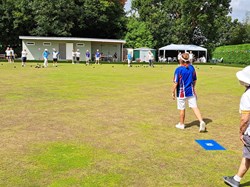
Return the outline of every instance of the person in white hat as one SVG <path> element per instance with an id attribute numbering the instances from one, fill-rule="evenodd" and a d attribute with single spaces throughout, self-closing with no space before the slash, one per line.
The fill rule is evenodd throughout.
<path id="1" fill-rule="evenodd" d="M 100 64 L 101 52 L 100 54 L 99 50 L 98 48 L 95 54 L 95 64 Z"/>
<path id="2" fill-rule="evenodd" d="M 189 106 L 193 111 L 200 123 L 199 133 L 200 132 L 206 132 L 206 124 L 203 120 L 202 116 L 197 104 L 197 96 L 195 91 L 195 87 L 197 79 L 195 68 L 190 64 L 189 58 L 189 54 L 187 53 L 183 53 L 180 58 L 180 66 L 177 67 L 174 74 L 173 84 L 172 91 L 172 96 L 174 100 L 177 100 L 177 108 L 179 111 L 179 116 L 180 121 L 179 122 L 175 127 L 179 129 L 185 129 L 186 127 L 184 123 L 186 114 L 185 109 L 186 111 L 186 103 L 187 101 Z"/>
<path id="3" fill-rule="evenodd" d="M 245 87 L 246 89 L 241 98 L 240 103 L 240 112 L 241 116 L 239 134 L 244 147 L 243 148 L 243 154 L 240 166 L 239 167 L 237 174 L 233 176 L 227 176 L 223 177 L 224 182 L 229 185 L 232 186 L 236 187 L 240 186 L 240 182 L 243 177 L 248 170 L 250 166 L 250 66 L 247 66 L 242 70 L 236 73 L 236 75 L 241 85 Z"/>
<path id="4" fill-rule="evenodd" d="M 58 57 L 60 53 L 54 48 L 52 53 L 53 59 L 53 66 L 56 66 L 57 68 Z"/>

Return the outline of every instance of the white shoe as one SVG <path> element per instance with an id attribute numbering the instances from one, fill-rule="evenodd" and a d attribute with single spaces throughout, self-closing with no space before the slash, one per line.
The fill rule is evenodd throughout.
<path id="1" fill-rule="evenodd" d="M 181 130 L 185 129 L 185 125 L 183 124 L 178 123 L 175 127 L 179 129 L 183 129 Z"/>
<path id="2" fill-rule="evenodd" d="M 203 120 L 201 123 L 200 121 L 200 125 L 199 132 L 205 132 L 206 130 L 206 124 Z"/>

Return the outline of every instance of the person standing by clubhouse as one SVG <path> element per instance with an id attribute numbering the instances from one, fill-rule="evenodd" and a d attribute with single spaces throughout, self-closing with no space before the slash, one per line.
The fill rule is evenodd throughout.
<path id="1" fill-rule="evenodd" d="M 240 141 L 243 143 L 243 151 L 241 163 L 238 170 L 237 174 L 233 176 L 227 176 L 223 177 L 224 182 L 229 185 L 235 187 L 239 187 L 241 179 L 242 179 L 248 170 L 250 166 L 250 66 L 246 66 L 243 70 L 237 72 L 236 75 L 241 85 L 245 87 L 245 91 L 241 97 L 240 104 L 240 110 L 239 110 L 241 115 L 240 119 L 239 136 Z"/>
<path id="2" fill-rule="evenodd" d="M 179 52 L 177 57 L 178 63 L 179 65 L 180 63 L 182 53 L 180 52 Z"/>
<path id="3" fill-rule="evenodd" d="M 191 50 L 189 54 L 189 58 L 190 64 L 192 64 L 194 59 L 194 53 L 193 55 L 192 51 Z"/>
<path id="4" fill-rule="evenodd" d="M 198 119 L 200 123 L 199 133 L 200 132 L 205 132 L 206 130 L 206 125 L 202 118 L 200 111 L 197 105 L 197 97 L 195 92 L 195 88 L 196 80 L 197 80 L 196 73 L 194 68 L 190 63 L 189 58 L 189 54 L 187 53 L 183 53 L 180 58 L 180 66 L 175 70 L 173 84 L 172 92 L 172 96 L 174 100 L 175 100 L 177 96 L 177 107 L 180 112 L 180 121 L 176 126 L 176 128 L 181 129 L 185 129 L 184 120 L 185 122 L 185 115 L 186 101 L 188 102 L 189 106 L 193 111 Z"/>
<path id="5" fill-rule="evenodd" d="M 89 65 L 90 59 L 90 54 L 89 50 L 86 50 L 85 56 L 86 60 L 86 65 Z"/>
<path id="6" fill-rule="evenodd" d="M 98 48 L 95 54 L 95 64 L 99 64 L 100 62 L 101 52 L 100 54 L 99 50 Z"/>
<path id="7" fill-rule="evenodd" d="M 154 67 L 153 62 L 154 56 L 152 52 L 150 50 L 148 53 L 149 65 L 150 67 Z"/>
<path id="8" fill-rule="evenodd" d="M 50 54 L 50 53 L 46 48 L 43 53 L 44 63 L 44 67 L 48 67 L 48 57 Z"/>
<path id="9" fill-rule="evenodd" d="M 13 48 L 10 48 L 10 62 L 13 63 L 14 63 L 15 55 Z"/>
<path id="10" fill-rule="evenodd" d="M 72 52 L 72 64 L 74 64 L 76 59 L 76 51 L 75 53 L 73 49 Z"/>
<path id="11" fill-rule="evenodd" d="M 113 62 L 117 62 L 118 57 L 117 59 L 117 53 L 115 52 L 113 56 Z"/>
<path id="12" fill-rule="evenodd" d="M 75 54 L 76 56 L 76 63 L 79 64 L 80 60 L 80 54 L 81 54 L 79 49 L 78 48 Z"/>
<path id="13" fill-rule="evenodd" d="M 54 48 L 52 53 L 53 59 L 53 66 L 56 66 L 57 67 L 58 58 L 59 52 L 55 49 Z"/>
<path id="14" fill-rule="evenodd" d="M 131 67 L 132 57 L 131 53 L 128 53 L 127 56 L 128 63 L 128 67 Z"/>
<path id="15" fill-rule="evenodd" d="M 21 52 L 22 66 L 23 67 L 27 66 L 26 65 L 26 62 L 28 53 L 27 53 L 26 49 L 22 49 L 24 50 Z"/>
<path id="16" fill-rule="evenodd" d="M 8 63 L 11 63 L 11 52 L 9 47 L 7 47 L 6 52 L 5 50 L 7 61 L 8 59 Z"/>

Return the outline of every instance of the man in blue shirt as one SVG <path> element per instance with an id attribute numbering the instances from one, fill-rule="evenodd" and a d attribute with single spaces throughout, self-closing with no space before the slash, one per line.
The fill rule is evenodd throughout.
<path id="1" fill-rule="evenodd" d="M 44 67 L 48 67 L 48 57 L 50 53 L 46 48 L 43 53 L 44 63 Z"/>
<path id="2" fill-rule="evenodd" d="M 177 107 L 180 111 L 180 121 L 176 126 L 176 128 L 183 129 L 185 128 L 184 122 L 185 118 L 185 115 L 186 101 L 188 101 L 189 107 L 192 108 L 196 116 L 200 122 L 200 127 L 199 131 L 202 132 L 206 131 L 206 125 L 201 116 L 200 110 L 199 109 L 197 105 L 197 99 L 195 91 L 195 87 L 196 81 L 197 80 L 196 73 L 194 68 L 190 63 L 189 58 L 189 54 L 187 53 L 183 53 L 180 57 L 180 66 L 175 70 L 173 84 L 172 94 L 174 101 L 177 96 Z"/>
<path id="3" fill-rule="evenodd" d="M 128 53 L 127 57 L 128 63 L 128 67 L 131 67 L 132 56 L 131 53 Z"/>
<path id="4" fill-rule="evenodd" d="M 95 58 L 96 60 L 95 64 L 99 64 L 100 59 L 101 55 L 99 51 L 99 50 L 98 48 L 95 54 Z"/>
<path id="5" fill-rule="evenodd" d="M 90 59 L 90 54 L 89 50 L 86 50 L 86 55 L 85 53 L 86 60 L 86 64 L 89 65 Z"/>

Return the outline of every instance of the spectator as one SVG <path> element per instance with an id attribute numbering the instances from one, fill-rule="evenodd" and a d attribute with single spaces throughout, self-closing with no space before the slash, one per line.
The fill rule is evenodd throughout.
<path id="1" fill-rule="evenodd" d="M 23 67 L 27 66 L 26 65 L 27 55 L 28 54 L 26 50 L 27 49 L 23 49 L 23 51 L 21 52 L 22 66 Z"/>

